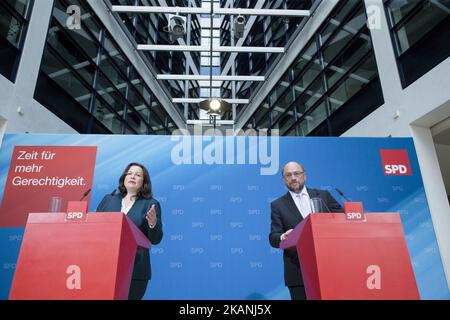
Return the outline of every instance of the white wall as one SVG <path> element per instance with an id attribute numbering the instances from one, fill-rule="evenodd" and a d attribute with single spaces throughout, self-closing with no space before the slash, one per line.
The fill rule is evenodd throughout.
<path id="1" fill-rule="evenodd" d="M 435 146 L 439 163 L 441 172 L 443 176 L 444 183 L 447 193 L 447 195 L 450 195 L 450 145 L 436 144 L 435 145 Z"/>
<path id="2" fill-rule="evenodd" d="M 2 137 L 2 133 L 19 133 L 23 132 L 38 133 L 76 133 L 76 131 L 42 105 L 33 99 L 33 95 L 24 94 L 22 90 L 23 86 L 19 83 L 12 83 L 0 74 L 0 140 Z M 20 106 L 22 114 L 17 111 Z"/>

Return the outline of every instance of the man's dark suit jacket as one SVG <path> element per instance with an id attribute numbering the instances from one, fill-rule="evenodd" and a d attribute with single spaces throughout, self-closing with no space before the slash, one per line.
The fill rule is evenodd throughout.
<path id="1" fill-rule="evenodd" d="M 297 224 L 301 222 L 303 218 L 296 205 L 290 193 L 288 191 L 285 195 L 275 200 L 271 204 L 271 228 L 269 238 L 270 243 L 272 247 L 278 248 L 281 241 L 280 238 L 283 233 L 290 229 L 294 229 Z M 283 254 L 284 266 L 284 273 L 285 285 L 289 287 L 303 285 L 303 281 L 297 253 L 295 248 L 284 250 Z M 334 199 L 328 191 L 307 188 L 307 191 L 311 199 L 314 198 L 321 198 L 324 202 L 331 212 L 343 212 L 341 205 Z"/>
<path id="2" fill-rule="evenodd" d="M 148 199 L 137 199 L 126 216 L 133 221 L 137 227 L 141 230 L 144 235 L 146 235 L 152 244 L 158 244 L 162 239 L 163 233 L 162 229 L 161 210 L 159 202 L 153 198 Z M 135 261 L 132 278 L 136 280 L 151 280 L 151 268 L 149 250 L 147 249 L 137 251 Z M 106 195 L 100 203 L 96 211 L 99 212 L 121 212 L 121 205 L 122 197 L 120 193 L 115 195 Z M 153 204 L 155 204 L 155 209 L 157 217 L 157 223 L 153 229 L 150 228 L 145 217 L 146 214 Z"/>

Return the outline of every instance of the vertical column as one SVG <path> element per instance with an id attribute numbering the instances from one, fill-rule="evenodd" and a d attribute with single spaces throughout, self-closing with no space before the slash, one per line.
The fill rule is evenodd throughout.
<path id="1" fill-rule="evenodd" d="M 187 15 L 187 26 L 186 39 L 186 43 L 188 46 L 192 45 L 191 41 L 192 25 L 192 17 L 191 15 Z M 185 120 L 186 122 L 189 118 L 189 114 L 188 111 L 189 105 L 188 103 L 183 103 L 184 108 L 183 112 Z M 189 82 L 188 80 L 184 82 L 184 96 L 185 98 L 189 98 Z M 185 75 L 189 75 L 190 66 L 186 58 L 185 69 Z M 188 7 L 194 7 L 194 4 L 192 0 L 189 0 Z M 197 53 L 193 53 L 194 56 Z"/>
<path id="2" fill-rule="evenodd" d="M 450 235 L 448 231 L 450 228 L 450 209 L 448 205 L 448 200 L 446 196 L 446 192 L 441 173 L 433 140 L 430 129 L 417 126 L 411 126 L 411 134 L 414 140 L 415 149 L 417 154 L 425 190 L 430 210 L 430 212 L 439 248 L 445 275 L 447 280 L 447 284 L 450 291 Z"/>
<path id="3" fill-rule="evenodd" d="M 229 21 L 230 46 L 235 46 L 234 25 L 234 20 L 235 16 L 229 16 L 230 20 Z M 232 81 L 230 82 L 231 86 L 231 97 L 236 100 L 236 90 L 237 92 L 236 83 L 238 82 Z M 236 113 L 236 104 L 232 104 L 232 116 L 233 124 L 235 124 L 237 114 Z M 231 67 L 231 75 L 234 76 L 236 75 L 236 63 L 232 63 L 234 64 Z M 234 4 L 232 0 L 229 5 L 232 9 Z M 222 69 L 221 71 L 223 75 L 224 74 Z M 225 55 L 224 53 L 221 54 Z"/>
<path id="4" fill-rule="evenodd" d="M 1 116 L 0 117 L 0 147 L 1 147 L 3 139 L 4 134 L 6 129 L 6 121 L 7 123 L 6 119 Z"/>
<path id="5" fill-rule="evenodd" d="M 392 104 L 396 105 L 401 95 L 402 90 L 401 81 L 398 69 L 395 53 L 392 44 L 389 27 L 382 0 L 364 0 L 368 18 L 369 28 L 371 33 L 372 41 L 377 63 L 384 99 L 386 104 Z"/>
<path id="6" fill-rule="evenodd" d="M 41 63 L 41 59 L 44 49 L 53 7 L 53 0 L 41 0 L 34 3 L 29 25 L 28 25 L 26 38 L 22 52 L 21 61 L 18 70 L 16 81 L 16 92 L 23 98 L 28 100 L 33 98 Z"/>

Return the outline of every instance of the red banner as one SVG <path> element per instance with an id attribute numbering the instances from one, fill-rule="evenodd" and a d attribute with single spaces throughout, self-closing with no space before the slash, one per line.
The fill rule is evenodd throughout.
<path id="1" fill-rule="evenodd" d="M 51 197 L 61 198 L 61 211 L 65 211 L 68 201 L 79 201 L 92 186 L 97 147 L 85 146 L 16 146 L 13 152 L 0 211 L 0 227 L 23 227 L 26 223 L 28 214 L 32 212 L 49 212 L 49 207 L 55 204 Z M 90 201 L 90 194 L 83 200 Z"/>

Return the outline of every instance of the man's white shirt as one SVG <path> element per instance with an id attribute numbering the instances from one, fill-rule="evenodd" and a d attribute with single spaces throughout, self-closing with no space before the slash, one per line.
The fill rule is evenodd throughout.
<path id="1" fill-rule="evenodd" d="M 308 193 L 306 188 L 305 187 L 299 192 L 301 193 L 295 193 L 289 190 L 289 192 L 304 220 L 312 211 L 311 204 L 311 201 Z M 281 240 L 284 240 L 283 233 L 280 237 Z"/>
<path id="2" fill-rule="evenodd" d="M 301 193 L 295 193 L 289 190 L 290 193 L 295 203 L 303 218 L 305 218 L 312 212 L 311 203 L 310 197 L 305 186 L 303 189 L 299 192 Z"/>

